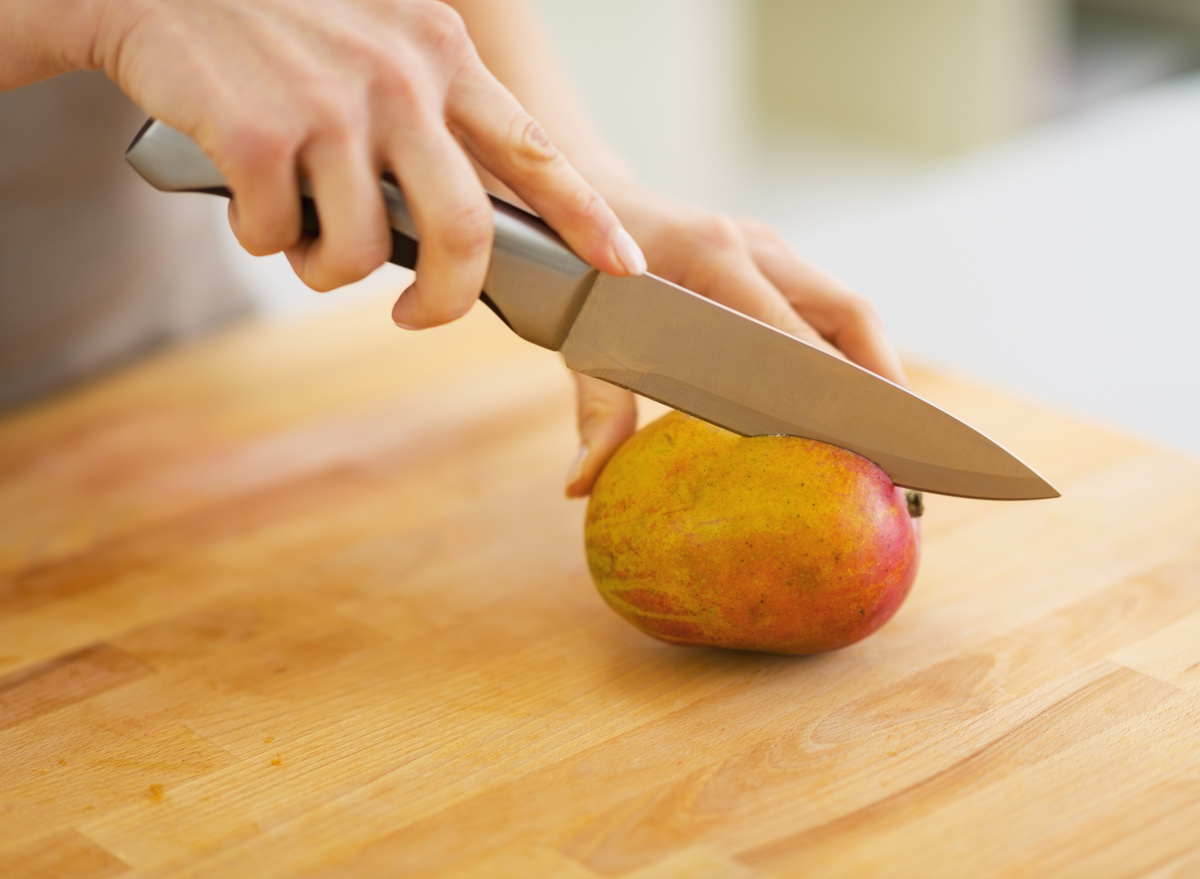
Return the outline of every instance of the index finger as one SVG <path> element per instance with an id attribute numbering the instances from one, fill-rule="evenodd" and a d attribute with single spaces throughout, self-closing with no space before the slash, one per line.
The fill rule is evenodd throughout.
<path id="1" fill-rule="evenodd" d="M 605 272 L 620 275 L 636 275 L 646 271 L 646 258 L 608 204 L 559 151 L 539 124 L 481 63 L 461 71 L 452 84 L 447 104 L 447 123 L 475 159 L 540 214 L 581 258 Z"/>

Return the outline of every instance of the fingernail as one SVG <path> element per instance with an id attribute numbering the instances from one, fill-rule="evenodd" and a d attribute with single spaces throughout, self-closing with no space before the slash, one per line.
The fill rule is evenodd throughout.
<path id="1" fill-rule="evenodd" d="M 568 488 L 576 482 L 582 474 L 584 465 L 586 461 L 588 453 L 588 447 L 585 443 L 580 446 L 568 469 L 566 483 Z"/>
<path id="2" fill-rule="evenodd" d="M 619 227 L 613 236 L 613 248 L 618 260 L 630 275 L 642 275 L 647 269 L 647 261 L 642 251 L 632 237 L 623 227 Z"/>
<path id="3" fill-rule="evenodd" d="M 395 326 L 402 329 L 410 331 L 415 331 L 419 329 L 419 327 L 398 321 L 394 321 Z"/>

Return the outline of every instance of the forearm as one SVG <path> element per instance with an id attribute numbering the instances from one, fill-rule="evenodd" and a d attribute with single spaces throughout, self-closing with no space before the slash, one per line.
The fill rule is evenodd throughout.
<path id="1" fill-rule="evenodd" d="M 92 67 L 92 48 L 101 11 L 101 0 L 0 0 L 0 91 L 13 88 L 83 67 Z"/>
<path id="2" fill-rule="evenodd" d="M 622 160 L 610 150 L 594 127 L 572 86 L 566 70 L 538 15 L 527 0 L 444 0 L 461 14 L 483 61 L 497 78 L 513 93 L 531 115 L 540 122 L 553 142 L 589 181 L 602 188 L 605 181 L 630 177 L 631 173 Z"/>

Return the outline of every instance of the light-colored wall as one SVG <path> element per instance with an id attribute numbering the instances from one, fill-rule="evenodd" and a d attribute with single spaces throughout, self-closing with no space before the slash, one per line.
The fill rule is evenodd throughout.
<path id="1" fill-rule="evenodd" d="M 721 168 L 738 161 L 752 123 L 748 115 L 749 69 L 744 56 L 752 4 L 744 0 L 536 0 L 535 4 L 550 29 L 574 81 L 601 132 L 647 182 L 678 195 L 689 196 L 719 182 Z"/>
<path id="2" fill-rule="evenodd" d="M 825 126 L 913 149 L 935 152 L 956 152 L 992 143 L 1022 128 L 1041 112 L 1047 82 L 1064 41 L 1066 5 L 1056 0 L 756 0 L 757 88 L 763 120 L 772 127 Z"/>

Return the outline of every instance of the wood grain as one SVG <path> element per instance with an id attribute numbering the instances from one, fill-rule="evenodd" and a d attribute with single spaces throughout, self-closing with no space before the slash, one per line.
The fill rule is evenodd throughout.
<path id="1" fill-rule="evenodd" d="M 146 666 L 130 655 L 107 644 L 90 646 L 0 677 L 0 731 L 88 698 L 141 677 L 149 671 Z"/>
<path id="2" fill-rule="evenodd" d="M 935 370 L 912 367 L 916 389 L 1013 447 L 1064 491 L 1061 500 L 1014 505 L 928 497 L 921 575 L 907 605 L 877 636 L 832 655 L 789 658 L 668 647 L 640 635 L 607 610 L 591 586 L 582 554 L 582 505 L 562 498 L 562 479 L 575 445 L 569 380 L 554 356 L 517 341 L 484 311 L 440 330 L 408 335 L 391 328 L 383 301 L 290 325 L 253 325 L 161 357 L 0 422 L 0 876 L 592 877 L 722 879 L 775 876 L 965 876 L 1194 877 L 1200 869 L 1200 462 Z"/>
<path id="3" fill-rule="evenodd" d="M 0 850 L 0 875 L 26 877 L 33 879 L 115 879 L 132 875 L 125 864 L 76 831 L 70 830 L 32 841 L 27 845 Z"/>

